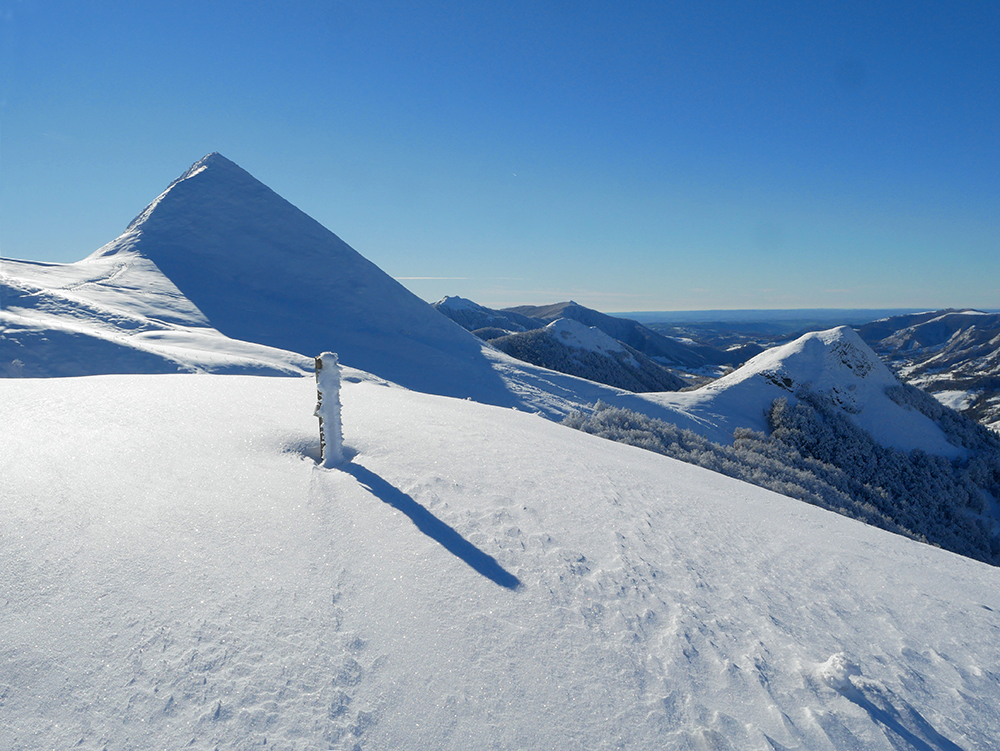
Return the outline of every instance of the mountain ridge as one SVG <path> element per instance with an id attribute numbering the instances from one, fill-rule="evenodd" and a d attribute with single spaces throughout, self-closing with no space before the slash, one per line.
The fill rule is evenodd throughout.
<path id="1" fill-rule="evenodd" d="M 737 426 L 767 432 L 766 413 L 774 399 L 785 398 L 795 401 L 797 389 L 804 388 L 832 399 L 851 420 L 869 432 L 885 445 L 907 451 L 917 448 L 930 453 L 955 458 L 962 454 L 962 449 L 949 443 L 939 429 L 928 418 L 898 405 L 885 394 L 885 389 L 901 383 L 852 328 L 842 326 L 825 331 L 807 334 L 792 342 L 761 353 L 733 372 L 694 391 L 648 395 L 650 399 L 676 410 L 683 421 L 682 426 L 719 443 L 731 443 Z"/>
<path id="2" fill-rule="evenodd" d="M 947 309 L 910 316 L 888 318 L 859 328 L 859 333 L 899 374 L 901 378 L 933 394 L 944 404 L 957 409 L 973 419 L 995 430 L 1000 429 L 1000 314 L 968 309 L 961 310 Z"/>
<path id="3" fill-rule="evenodd" d="M 656 332 L 633 320 L 608 315 L 581 305 L 571 300 L 542 306 L 516 306 L 502 311 L 535 318 L 546 323 L 559 318 L 569 318 L 589 326 L 598 328 L 607 334 L 665 365 L 689 369 L 716 369 L 724 365 L 733 365 L 732 356 L 707 345 L 679 342 Z"/>

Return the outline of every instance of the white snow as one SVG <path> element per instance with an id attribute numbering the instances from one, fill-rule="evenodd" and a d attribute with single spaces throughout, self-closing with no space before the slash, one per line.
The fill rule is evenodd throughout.
<path id="1" fill-rule="evenodd" d="M 945 390 L 931 393 L 941 404 L 955 410 L 960 411 L 967 409 L 981 392 L 977 390 Z"/>
<path id="2" fill-rule="evenodd" d="M 483 310 L 483 307 L 473 301 L 457 296 L 446 296 L 433 305 L 437 307 L 444 307 L 455 310 Z"/>
<path id="3" fill-rule="evenodd" d="M 792 342 L 761 353 L 733 372 L 694 391 L 645 395 L 650 399 L 677 411 L 676 423 L 693 430 L 714 441 L 731 444 L 735 427 L 745 427 L 767 432 L 766 413 L 774 399 L 783 397 L 794 403 L 796 390 L 801 387 L 830 396 L 855 423 L 869 432 L 883 445 L 906 451 L 917 449 L 952 458 L 964 455 L 963 450 L 949 443 L 940 429 L 930 419 L 915 411 L 899 406 L 885 394 L 885 388 L 899 384 L 898 380 L 850 327 L 844 326 L 825 331 L 809 333 Z"/>
<path id="4" fill-rule="evenodd" d="M 346 463 L 336 470 L 318 467 L 314 379 L 197 375 L 119 375 L 61 379 L 0 379 L 0 570 L 3 592 L 0 747 L 6 748 L 559 749 L 994 749 L 1000 723 L 1000 571 L 656 454 L 609 442 L 516 411 L 398 389 L 348 367 L 342 387 Z"/>
<path id="5" fill-rule="evenodd" d="M 589 327 L 573 319 L 559 318 L 548 324 L 545 328 L 548 335 L 570 347 L 609 356 L 626 354 L 630 365 L 635 368 L 640 368 L 640 364 L 624 347 L 621 343 L 596 327 Z"/>
<path id="6" fill-rule="evenodd" d="M 132 253 L 110 258 L 92 258 L 75 264 L 48 264 L 4 259 L 0 264 L 0 375 L 19 375 L 8 371 L 13 359 L 21 360 L 25 376 L 53 376 L 121 372 L 210 372 L 299 376 L 311 368 L 312 358 L 260 344 L 227 338 L 209 324 L 204 315 L 148 260 Z"/>

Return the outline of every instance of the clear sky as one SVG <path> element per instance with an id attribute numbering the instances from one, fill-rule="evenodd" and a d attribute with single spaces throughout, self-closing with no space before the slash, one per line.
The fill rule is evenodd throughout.
<path id="1" fill-rule="evenodd" d="M 605 311 L 763 308 L 1000 306 L 1000 3 L 951 1 L 782 2 L 505 0 L 501 2 L 338 0 L 319 2 L 59 2 L 0 0 L 0 255 L 26 259 L 75 262 L 119 234 L 140 210 L 201 155 L 217 150 L 308 213 L 426 300 L 454 293 L 493 307 L 573 300 Z"/>

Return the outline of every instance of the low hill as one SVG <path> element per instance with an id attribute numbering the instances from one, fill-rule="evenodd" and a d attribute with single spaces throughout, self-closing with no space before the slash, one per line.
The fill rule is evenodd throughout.
<path id="1" fill-rule="evenodd" d="M 732 365 L 732 356 L 720 350 L 693 342 L 682 342 L 659 334 L 633 320 L 614 317 L 580 305 L 572 301 L 545 306 L 522 306 L 506 309 L 500 312 L 522 315 L 548 322 L 561 318 L 571 319 L 590 327 L 594 327 L 649 357 L 669 366 L 692 370 L 717 368 L 722 365 Z"/>
<path id="2" fill-rule="evenodd" d="M 585 326 L 571 319 L 558 319 L 543 328 L 488 338 L 491 345 L 513 357 L 543 367 L 634 392 L 676 391 L 687 385 L 681 378 L 636 350 L 612 338 L 597 328 Z"/>
<path id="3" fill-rule="evenodd" d="M 775 399 L 784 398 L 794 402 L 800 388 L 826 396 L 857 425 L 873 435 L 881 444 L 907 451 L 915 449 L 952 458 L 962 455 L 962 450 L 948 441 L 942 432 L 929 418 L 895 403 L 886 393 L 886 389 L 899 385 L 899 381 L 850 327 L 844 327 L 808 334 L 788 344 L 773 348 L 757 356 L 735 371 L 694 391 L 647 397 L 676 409 L 683 418 L 683 425 L 715 441 L 731 444 L 736 427 L 767 431 L 766 414 Z"/>
<path id="4" fill-rule="evenodd" d="M 670 418 L 655 419 L 622 405 L 603 404 L 571 414 L 564 422 L 581 430 L 703 466 L 806 501 L 865 522 L 1000 566 L 1000 437 L 942 405 L 918 389 L 900 383 L 851 328 L 843 327 L 808 335 L 758 356 L 736 371 L 696 391 L 645 395 L 675 411 Z"/>

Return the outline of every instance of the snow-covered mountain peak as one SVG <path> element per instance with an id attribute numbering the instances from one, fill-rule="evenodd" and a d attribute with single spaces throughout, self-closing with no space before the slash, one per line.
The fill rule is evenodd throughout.
<path id="1" fill-rule="evenodd" d="M 484 310 L 482 306 L 468 299 L 458 296 L 446 296 L 432 305 L 437 308 L 446 308 L 450 310 L 471 310 L 475 311 Z"/>
<path id="2" fill-rule="evenodd" d="M 596 327 L 589 327 L 575 320 L 566 318 L 559 318 L 545 327 L 548 334 L 570 347 L 606 354 L 615 353 L 625 353 L 626 351 L 622 344 Z"/>
<path id="3" fill-rule="evenodd" d="M 923 414 L 896 404 L 885 390 L 900 383 L 853 329 L 844 326 L 828 330 L 809 333 L 792 342 L 763 352 L 735 371 L 700 389 L 690 392 L 656 395 L 656 401 L 678 410 L 686 425 L 712 440 L 731 443 L 734 431 L 738 426 L 768 432 L 766 415 L 775 399 L 785 398 L 792 404 L 806 393 L 822 396 L 840 408 L 857 425 L 867 431 L 882 445 L 906 451 L 916 449 L 948 457 L 963 456 L 964 451 L 948 442 L 940 428 Z"/>
<path id="4" fill-rule="evenodd" d="M 717 390 L 748 378 L 759 376 L 790 392 L 803 388 L 814 391 L 833 394 L 844 402 L 844 406 L 856 405 L 863 393 L 871 390 L 880 394 L 887 387 L 899 383 L 895 377 L 854 330 L 846 325 L 829 330 L 809 333 L 788 344 L 765 351 L 749 361 L 741 368 L 712 385 Z"/>
<path id="5" fill-rule="evenodd" d="M 212 168 L 225 170 L 240 169 L 237 165 L 218 152 L 211 152 L 197 161 L 184 173 L 175 181 L 175 183 L 191 177 L 206 169 Z"/>
<path id="6" fill-rule="evenodd" d="M 117 264 L 116 283 L 126 283 L 137 256 L 153 263 L 204 315 L 225 336 L 307 355 L 336 350 L 342 361 L 411 388 L 456 396 L 470 396 L 492 402 L 506 398 L 506 390 L 482 353 L 482 342 L 449 322 L 331 232 L 228 159 L 214 152 L 193 164 L 138 216 L 121 236 L 89 257 L 90 264 L 100 259 Z"/>

